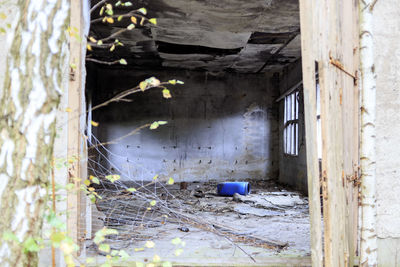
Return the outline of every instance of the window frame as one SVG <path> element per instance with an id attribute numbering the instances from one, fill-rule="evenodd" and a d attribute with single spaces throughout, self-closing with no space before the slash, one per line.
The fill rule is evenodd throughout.
<path id="1" fill-rule="evenodd" d="M 298 157 L 299 153 L 299 105 L 300 91 L 301 90 L 297 89 L 292 92 L 284 97 L 284 118 L 283 123 L 284 121 L 283 130 L 283 154 L 286 156 Z"/>

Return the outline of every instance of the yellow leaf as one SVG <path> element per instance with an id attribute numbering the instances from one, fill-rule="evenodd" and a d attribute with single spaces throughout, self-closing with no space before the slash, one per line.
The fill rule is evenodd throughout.
<path id="1" fill-rule="evenodd" d="M 4 20 L 5 18 L 6 20 L 7 16 L 4 12 L 1 12 L 0 15 L 0 19 Z"/>
<path id="2" fill-rule="evenodd" d="M 173 80 L 169 80 L 168 82 L 173 85 L 177 84 L 176 83 L 176 80 L 175 79 Z"/>
<path id="3" fill-rule="evenodd" d="M 159 175 L 158 174 L 154 176 L 153 179 L 153 180 L 157 180 Z"/>
<path id="4" fill-rule="evenodd" d="M 134 248 L 135 252 L 142 251 L 145 249 L 143 248 L 135 248 L 135 250 Z"/>
<path id="5" fill-rule="evenodd" d="M 92 51 L 92 47 L 88 44 L 87 45 L 87 50 Z"/>
<path id="6" fill-rule="evenodd" d="M 180 249 L 176 249 L 174 253 L 176 256 L 180 256 L 182 254 L 183 250 L 184 249 L 178 248 Z"/>
<path id="7" fill-rule="evenodd" d="M 133 16 L 130 18 L 133 24 L 137 24 L 137 20 L 136 17 Z"/>
<path id="8" fill-rule="evenodd" d="M 145 81 L 141 81 L 143 82 L 140 82 L 139 86 L 142 91 L 144 91 L 145 90 L 147 86 L 147 82 Z"/>
<path id="9" fill-rule="evenodd" d="M 127 191 L 131 192 L 135 192 L 138 191 L 134 188 L 128 188 Z"/>
<path id="10" fill-rule="evenodd" d="M 140 22 L 140 25 L 143 25 L 145 20 L 145 18 L 143 16 Z"/>
<path id="11" fill-rule="evenodd" d="M 115 50 L 115 45 L 113 44 L 110 49 L 111 52 Z"/>
<path id="12" fill-rule="evenodd" d="M 107 16 L 106 21 L 111 24 L 114 23 L 114 19 L 112 17 L 108 17 Z"/>
<path id="13" fill-rule="evenodd" d="M 103 43 L 102 39 L 101 41 L 100 39 L 97 43 L 98 45 L 102 45 Z"/>
<path id="14" fill-rule="evenodd" d="M 156 254 L 155 256 L 154 254 L 153 261 L 153 262 L 158 263 L 156 262 L 160 262 L 161 258 Z"/>
<path id="15" fill-rule="evenodd" d="M 88 186 L 90 185 L 90 180 L 85 180 L 84 183 L 87 187 Z"/>
<path id="16" fill-rule="evenodd" d="M 174 184 L 174 179 L 171 177 L 170 177 L 167 183 L 167 184 L 171 185 Z"/>
<path id="17" fill-rule="evenodd" d="M 91 125 L 95 127 L 96 127 L 100 124 L 98 122 L 92 121 L 91 120 Z"/>
<path id="18" fill-rule="evenodd" d="M 156 244 L 152 241 L 146 241 L 145 246 L 148 248 L 153 248 L 155 245 Z"/>
<path id="19" fill-rule="evenodd" d="M 148 20 L 150 21 L 149 22 L 155 25 L 157 25 L 157 21 L 156 18 L 152 18 Z"/>
<path id="20" fill-rule="evenodd" d="M 156 204 L 156 202 L 157 201 L 154 200 L 150 201 L 150 205 L 153 206 L 157 205 Z"/>
<path id="21" fill-rule="evenodd" d="M 96 188 L 90 187 L 87 189 L 91 192 L 95 191 L 95 189 Z M 87 181 L 87 180 L 86 179 L 86 181 Z M 90 185 L 90 182 L 89 183 Z"/>
<path id="22" fill-rule="evenodd" d="M 133 24 L 129 24 L 131 25 L 128 25 L 127 29 L 130 30 L 134 29 L 135 27 L 135 25 Z"/>
<path id="23" fill-rule="evenodd" d="M 172 97 L 169 90 L 167 89 L 163 89 L 162 91 L 163 97 L 167 99 Z"/>
<path id="24" fill-rule="evenodd" d="M 68 107 L 65 109 L 65 112 L 69 112 L 68 113 L 72 112 L 72 109 Z"/>
<path id="25" fill-rule="evenodd" d="M 123 17 L 122 15 L 120 16 L 118 16 L 117 20 L 120 21 L 124 18 Z"/>
<path id="26" fill-rule="evenodd" d="M 94 43 L 98 42 L 97 41 L 94 37 L 89 37 L 89 40 Z"/>

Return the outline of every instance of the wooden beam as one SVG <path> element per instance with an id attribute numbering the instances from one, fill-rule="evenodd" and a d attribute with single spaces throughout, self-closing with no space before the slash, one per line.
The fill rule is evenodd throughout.
<path id="1" fill-rule="evenodd" d="M 70 66 L 74 66 L 70 71 L 70 78 L 68 92 L 68 106 L 71 110 L 68 117 L 68 138 L 67 142 L 68 156 L 68 175 L 69 183 L 75 183 L 75 190 L 69 191 L 67 197 L 67 230 L 69 235 L 75 243 L 81 246 L 81 242 L 84 237 L 84 226 L 81 214 L 82 210 L 85 206 L 84 204 L 85 198 L 80 189 L 81 179 L 85 179 L 86 167 L 84 152 L 84 140 L 82 135 L 85 116 L 83 103 L 84 97 L 84 88 L 82 88 L 82 71 L 84 67 L 82 40 L 84 39 L 83 30 L 83 23 L 81 1 L 71 1 L 71 5 L 70 28 L 73 33 L 70 38 Z M 79 35 L 82 39 L 77 38 Z"/>
<path id="2" fill-rule="evenodd" d="M 311 244 L 311 256 L 313 266 L 323 266 L 322 241 L 321 209 L 320 200 L 320 179 L 317 140 L 317 123 L 316 100 L 316 84 L 315 63 L 316 39 L 314 27 L 315 23 L 315 7 L 313 1 L 305 0 L 300 0 L 300 16 L 301 32 L 302 62 L 303 84 L 304 106 L 306 140 L 307 162 L 308 189 L 309 201 Z"/>

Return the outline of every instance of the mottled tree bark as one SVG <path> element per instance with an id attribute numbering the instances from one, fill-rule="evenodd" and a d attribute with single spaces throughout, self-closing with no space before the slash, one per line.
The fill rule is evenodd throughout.
<path id="1" fill-rule="evenodd" d="M 0 228 L 0 235 L 7 231 L 12 231 L 20 242 L 0 240 L 0 266 L 37 266 L 37 253 L 24 251 L 23 243 L 27 240 L 39 237 L 42 223 L 52 158 L 52 153 L 55 134 L 56 111 L 60 95 L 63 91 L 62 76 L 68 74 L 64 68 L 68 53 L 68 47 L 66 43 L 66 32 L 69 13 L 69 0 L 28 0 L 19 2 L 15 28 L 9 31 L 10 49 L 7 62 L 5 81 L 0 100 L 0 209 L 1 213 Z"/>
<path id="2" fill-rule="evenodd" d="M 376 131 L 375 127 L 376 113 L 376 77 L 374 64 L 373 25 L 373 8 L 376 1 L 372 0 L 360 0 L 360 52 L 361 74 L 361 137 L 360 152 L 361 174 L 361 230 L 360 253 L 360 262 L 361 266 L 377 266 L 377 244 L 376 221 L 377 214 L 376 207 Z"/>

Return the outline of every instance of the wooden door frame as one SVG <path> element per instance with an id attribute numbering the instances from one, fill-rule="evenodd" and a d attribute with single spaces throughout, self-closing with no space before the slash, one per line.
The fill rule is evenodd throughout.
<path id="1" fill-rule="evenodd" d="M 300 10 L 303 78 L 304 88 L 304 102 L 306 133 L 309 200 L 311 231 L 311 253 L 313 266 L 353 266 L 357 255 L 358 190 L 359 168 L 359 91 L 357 74 L 359 67 L 359 53 L 358 0 L 300 0 Z M 317 143 L 316 84 L 316 63 L 317 61 L 321 96 L 322 160 L 322 172 L 319 171 Z M 323 194 L 323 214 L 321 214 L 320 187 Z M 322 229 L 321 215 L 323 215 L 324 226 Z"/>

